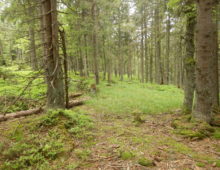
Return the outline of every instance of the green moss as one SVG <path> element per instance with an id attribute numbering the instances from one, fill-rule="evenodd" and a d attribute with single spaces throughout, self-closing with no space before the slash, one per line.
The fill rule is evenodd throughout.
<path id="1" fill-rule="evenodd" d="M 191 121 L 189 115 L 184 115 L 186 116 L 181 116 L 179 119 L 175 120 L 171 123 L 171 126 L 175 129 L 174 132 L 175 133 L 183 136 L 188 138 L 199 139 L 204 139 L 204 138 L 212 136 L 215 131 L 215 129 L 205 122 L 200 122 L 192 120 Z"/>
<path id="2" fill-rule="evenodd" d="M 144 158 L 142 158 L 138 160 L 138 163 L 143 166 L 148 167 L 154 166 L 154 162 L 151 160 Z"/>
<path id="3" fill-rule="evenodd" d="M 128 160 L 134 158 L 135 156 L 132 152 L 128 151 L 121 151 L 120 154 L 120 158 L 124 160 Z"/>
<path id="4" fill-rule="evenodd" d="M 91 154 L 91 151 L 86 149 L 76 149 L 74 152 L 78 158 L 82 160 L 86 160 Z"/>
<path id="5" fill-rule="evenodd" d="M 205 164 L 201 162 L 198 162 L 196 165 L 199 167 L 205 167 Z"/>
<path id="6" fill-rule="evenodd" d="M 1 141 L 0 143 L 0 152 L 2 152 L 4 148 L 4 145 Z"/>
<path id="7" fill-rule="evenodd" d="M 181 129 L 177 131 L 176 132 L 176 133 L 184 136 L 185 137 L 193 138 L 202 139 L 206 137 L 206 135 L 202 133 L 195 131 L 187 129 Z"/>
<path id="8" fill-rule="evenodd" d="M 216 139 L 220 139 L 220 128 L 216 128 L 216 130 L 213 135 L 214 138 Z"/>

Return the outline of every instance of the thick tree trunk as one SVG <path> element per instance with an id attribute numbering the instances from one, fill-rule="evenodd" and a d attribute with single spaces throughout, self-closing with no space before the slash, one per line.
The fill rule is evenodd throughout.
<path id="1" fill-rule="evenodd" d="M 197 16 L 196 39 L 196 103 L 195 108 L 193 111 L 193 117 L 196 119 L 204 121 L 210 123 L 210 122 L 212 118 L 211 110 L 213 101 L 212 98 L 212 82 L 211 69 L 213 62 L 212 63 L 214 52 L 215 54 L 215 40 L 214 36 L 215 36 L 214 30 L 215 30 L 213 22 L 212 13 L 213 5 L 214 1 L 212 0 L 199 0 L 201 1 L 197 1 Z"/>
<path id="2" fill-rule="evenodd" d="M 219 81 L 218 68 L 219 70 L 218 63 L 218 21 L 219 23 L 218 19 L 218 15 L 219 11 L 218 12 L 218 7 L 216 4 L 215 13 L 215 17 L 214 15 L 215 20 L 214 25 L 214 35 L 215 41 L 214 39 L 215 45 L 215 49 L 214 47 L 215 53 L 214 51 L 211 70 L 211 76 L 210 74 L 212 81 L 212 102 L 214 103 L 212 103 L 214 107 L 220 106 L 219 105 Z"/>
<path id="3" fill-rule="evenodd" d="M 60 58 L 59 59 L 58 32 L 57 11 L 57 4 L 56 0 L 44 0 L 46 1 L 42 1 L 44 21 L 45 39 L 45 46 L 44 46 L 46 54 L 46 62 L 47 94 L 47 107 L 50 108 L 64 108 L 64 95 L 63 76 Z"/>
<path id="4" fill-rule="evenodd" d="M 195 62 L 194 55 L 195 51 L 194 38 L 194 32 L 195 28 L 196 20 L 195 16 L 191 15 L 187 15 L 186 22 L 185 44 L 186 48 L 186 52 L 184 58 L 184 62 L 185 76 L 184 95 L 184 101 L 183 108 L 186 113 L 191 113 L 192 111 L 194 95 L 195 87 Z"/>

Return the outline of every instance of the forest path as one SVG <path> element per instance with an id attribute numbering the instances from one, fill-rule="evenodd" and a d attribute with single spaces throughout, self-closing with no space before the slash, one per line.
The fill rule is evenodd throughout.
<path id="1" fill-rule="evenodd" d="M 220 141 L 213 139 L 196 140 L 194 141 L 180 137 L 174 134 L 171 125 L 172 120 L 178 117 L 179 113 L 175 114 L 168 114 L 145 115 L 144 118 L 145 122 L 139 125 L 135 124 L 133 115 L 121 115 L 100 113 L 96 113 L 93 109 L 83 106 L 82 109 L 87 110 L 88 114 L 93 118 L 95 126 L 95 144 L 90 148 L 91 154 L 87 162 L 90 165 L 84 169 L 116 170 L 133 170 L 156 169 L 174 169 L 178 170 L 183 169 L 218 169 L 214 163 L 207 164 L 207 160 L 218 160 L 220 155 L 217 150 L 220 148 Z M 153 167 L 144 167 L 139 164 L 142 159 L 147 160 L 151 160 L 156 165 Z M 80 167 L 79 170 L 84 168 Z"/>

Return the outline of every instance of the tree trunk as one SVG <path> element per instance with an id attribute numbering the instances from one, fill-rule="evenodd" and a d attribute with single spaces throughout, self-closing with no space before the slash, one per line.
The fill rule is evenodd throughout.
<path id="1" fill-rule="evenodd" d="M 166 28 L 166 61 L 165 59 L 166 67 L 165 65 L 166 69 L 166 73 L 165 76 L 166 80 L 166 84 L 169 84 L 169 80 L 170 68 L 170 31 L 171 27 L 170 14 L 168 13 L 167 23 Z"/>
<path id="2" fill-rule="evenodd" d="M 212 103 L 214 107 L 219 106 L 219 85 L 218 68 L 219 70 L 218 63 L 218 11 L 219 13 L 218 9 L 218 5 L 216 5 L 215 9 L 215 13 L 214 20 L 215 18 L 214 27 L 214 35 L 215 41 L 214 39 L 215 45 L 215 49 L 214 47 L 215 53 L 214 51 L 211 70 L 211 76 L 210 74 L 212 81 L 212 102 L 214 103 Z"/>
<path id="3" fill-rule="evenodd" d="M 194 95 L 195 87 L 195 62 L 194 55 L 195 51 L 194 38 L 194 32 L 195 28 L 196 20 L 195 16 L 187 15 L 186 22 L 185 44 L 186 48 L 186 52 L 184 58 L 184 67 L 186 75 L 185 77 L 184 94 L 184 101 L 183 108 L 186 113 L 191 113 L 192 111 Z"/>
<path id="4" fill-rule="evenodd" d="M 159 17 L 160 12 L 159 8 L 159 4 L 158 4 L 155 10 L 155 61 L 156 59 L 155 64 L 156 78 L 156 82 L 159 84 L 163 84 L 163 76 L 162 66 L 161 62 L 162 64 L 161 55 L 161 48 L 160 31 L 160 15 Z"/>
<path id="5" fill-rule="evenodd" d="M 99 71 L 98 66 L 97 51 L 97 20 L 96 22 L 97 18 L 97 5 L 95 1 L 93 0 L 92 3 L 92 11 L 93 27 L 93 37 L 92 35 L 93 39 L 92 37 L 93 43 L 93 53 L 94 67 L 94 71 L 96 84 L 99 84 Z"/>
<path id="6" fill-rule="evenodd" d="M 30 53 L 31 63 L 30 63 L 33 69 L 34 70 L 38 70 L 38 64 L 36 52 L 35 37 L 35 32 L 34 27 L 35 29 L 35 23 L 33 19 L 34 17 L 33 11 L 34 9 L 32 5 L 33 4 L 29 4 L 29 6 L 28 11 L 31 16 L 31 23 L 29 25 L 29 29 L 30 45 Z"/>
<path id="7" fill-rule="evenodd" d="M 45 46 L 44 46 L 46 54 L 46 65 L 47 91 L 47 107 L 50 108 L 64 108 L 64 95 L 63 76 L 60 58 L 59 59 L 58 32 L 57 11 L 57 4 L 56 0 L 44 0 L 46 1 L 42 1 L 43 11 L 43 15 L 45 23 L 44 22 L 45 38 Z"/>
<path id="8" fill-rule="evenodd" d="M 213 22 L 212 13 L 213 6 L 214 2 L 213 0 L 199 0 L 201 1 L 197 1 L 197 16 L 196 39 L 196 103 L 195 108 L 193 111 L 193 117 L 196 119 L 208 122 L 209 123 L 211 122 L 212 116 L 211 111 L 213 99 L 212 101 L 212 89 L 211 91 L 212 85 L 212 81 L 211 70 L 213 57 L 215 45 L 215 40 L 214 36 L 215 36 L 214 30 L 215 30 Z"/>
<path id="9" fill-rule="evenodd" d="M 145 76 L 144 75 L 144 21 L 143 10 L 142 8 L 141 15 L 142 13 L 141 18 L 141 58 L 140 63 L 141 61 L 140 65 L 141 63 L 141 70 L 140 68 L 141 74 L 141 83 L 144 83 Z"/>
<path id="10" fill-rule="evenodd" d="M 68 73 L 68 63 L 67 58 L 66 45 L 65 34 L 65 30 L 63 29 L 64 30 L 60 30 L 60 35 L 62 44 L 62 48 L 64 59 L 63 58 L 64 74 L 65 90 L 65 107 L 68 108 L 69 106 L 69 88 Z"/>

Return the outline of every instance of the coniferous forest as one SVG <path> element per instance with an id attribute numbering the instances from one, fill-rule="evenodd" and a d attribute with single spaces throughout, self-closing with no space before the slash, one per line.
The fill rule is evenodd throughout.
<path id="1" fill-rule="evenodd" d="M 104 170 L 143 170 L 148 169 L 169 170 L 173 169 L 180 170 L 190 169 L 195 170 L 205 169 L 210 170 L 220 169 L 220 128 L 219 83 L 220 71 L 219 67 L 220 59 L 220 0 L 215 0 L 0 0 L 0 169 L 5 170 Z"/>

